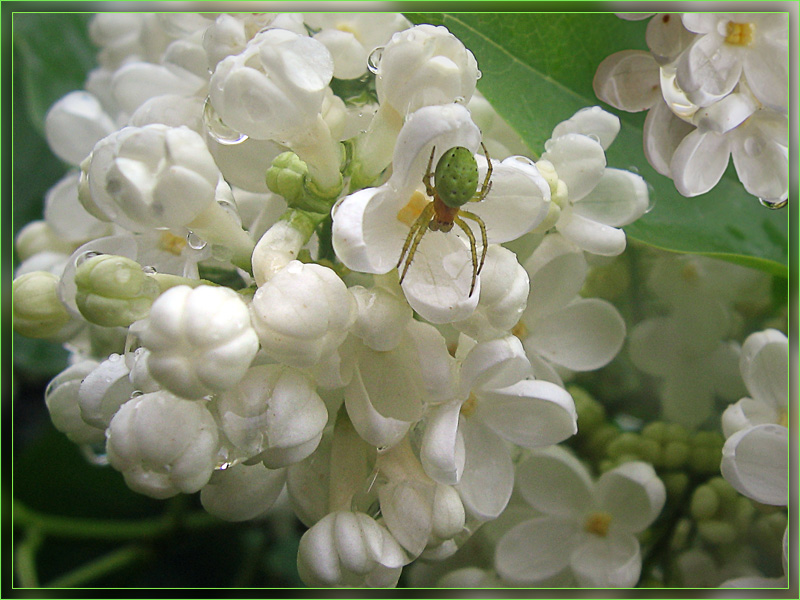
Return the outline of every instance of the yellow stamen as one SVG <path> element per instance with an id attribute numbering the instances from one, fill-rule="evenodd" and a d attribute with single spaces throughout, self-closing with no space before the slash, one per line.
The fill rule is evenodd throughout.
<path id="1" fill-rule="evenodd" d="M 609 512 L 598 511 L 590 514 L 586 520 L 584 526 L 585 531 L 603 537 L 607 535 L 611 520 L 612 520 L 612 516 Z"/>
<path id="2" fill-rule="evenodd" d="M 779 415 L 778 422 L 778 424 L 788 428 L 788 413 L 786 410 L 782 410 Z"/>
<path id="3" fill-rule="evenodd" d="M 730 20 L 727 24 L 727 35 L 725 39 L 725 42 L 732 45 L 747 46 L 753 43 L 755 27 L 753 23 L 736 23 Z"/>
<path id="4" fill-rule="evenodd" d="M 460 411 L 465 417 L 470 417 L 474 413 L 477 408 L 478 400 L 472 392 L 466 402 L 465 401 L 461 408 Z"/>
<path id="5" fill-rule="evenodd" d="M 511 330 L 512 335 L 516 336 L 519 340 L 524 340 L 528 337 L 529 333 L 528 327 L 526 325 L 521 319 Z"/>
<path id="6" fill-rule="evenodd" d="M 681 276 L 684 280 L 689 282 L 696 281 L 699 277 L 699 272 L 696 264 L 692 262 L 687 262 L 683 267 L 681 271 Z"/>
<path id="7" fill-rule="evenodd" d="M 161 238 L 159 241 L 159 248 L 164 251 L 169 252 L 175 255 L 180 255 L 187 243 L 186 238 L 177 236 L 168 231 L 162 231 Z"/>
<path id="8" fill-rule="evenodd" d="M 416 220 L 427 205 L 429 201 L 426 195 L 419 191 L 415 191 L 406 205 L 398 211 L 397 216 L 398 220 L 410 227 Z"/>

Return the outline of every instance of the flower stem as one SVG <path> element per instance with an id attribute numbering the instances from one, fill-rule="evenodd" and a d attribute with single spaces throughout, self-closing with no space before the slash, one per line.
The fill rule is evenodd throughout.
<path id="1" fill-rule="evenodd" d="M 26 533 L 25 539 L 17 546 L 15 556 L 15 571 L 21 587 L 31 588 L 35 588 L 39 586 L 36 565 L 36 554 L 44 539 L 40 530 L 36 527 L 29 527 Z"/>
<path id="2" fill-rule="evenodd" d="M 115 550 L 95 560 L 85 564 L 49 582 L 46 587 L 57 588 L 68 588 L 80 586 L 87 582 L 95 580 L 121 568 L 151 556 L 151 552 L 145 548 L 138 545 L 130 545 Z"/>

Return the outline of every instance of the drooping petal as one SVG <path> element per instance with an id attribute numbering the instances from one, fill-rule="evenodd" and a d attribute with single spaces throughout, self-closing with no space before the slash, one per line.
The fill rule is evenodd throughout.
<path id="1" fill-rule="evenodd" d="M 448 233 L 428 232 L 423 238 L 417 249 L 402 285 L 403 290 L 411 307 L 425 319 L 434 324 L 442 324 L 467 318 L 476 308 L 480 293 L 480 278 L 477 278 L 475 288 L 470 296 L 470 289 L 474 269 L 469 248 L 454 230 Z"/>
<path id="2" fill-rule="evenodd" d="M 650 53 L 639 50 L 625 50 L 611 55 L 600 63 L 594 77 L 593 86 L 595 93 L 599 99 L 618 109 L 630 112 L 637 112 L 648 109 L 656 103 L 660 98 L 658 66 Z"/>
<path id="3" fill-rule="evenodd" d="M 506 158 L 502 163 L 493 163 L 493 172 L 491 178 L 491 190 L 482 202 L 465 204 L 462 208 L 477 215 L 484 221 L 489 243 L 501 243 L 513 240 L 530 231 L 542 222 L 548 213 L 550 201 L 550 190 L 547 183 L 530 160 L 525 157 L 514 156 Z M 479 183 L 483 183 L 486 173 L 485 160 L 478 155 L 479 165 Z M 478 226 L 472 221 L 467 221 L 479 237 Z"/>
<path id="4" fill-rule="evenodd" d="M 531 292 L 525 314 L 525 320 L 535 320 L 558 309 L 575 297 L 583 285 L 588 267 L 583 252 L 574 244 L 558 233 L 546 235 L 541 243 L 523 265 L 529 275 Z"/>
<path id="5" fill-rule="evenodd" d="M 517 470 L 517 488 L 527 502 L 536 509 L 548 515 L 577 519 L 593 504 L 594 484 L 586 468 L 570 453 L 559 446 L 532 450 L 528 458 L 519 464 Z"/>
<path id="6" fill-rule="evenodd" d="M 603 256 L 616 256 L 622 253 L 626 246 L 626 237 L 623 230 L 593 220 L 582 216 L 574 206 L 568 206 L 562 212 L 557 225 L 558 231 L 571 242 L 585 251 Z"/>
<path id="7" fill-rule="evenodd" d="M 658 477 L 650 464 L 639 461 L 625 463 L 601 475 L 596 484 L 596 495 L 600 508 L 612 515 L 610 532 L 638 533 L 648 527 L 657 517 L 663 508 L 666 498 L 666 488 Z"/>
<path id="8" fill-rule="evenodd" d="M 644 153 L 649 163 L 659 173 L 671 178 L 670 164 L 675 151 L 683 139 L 694 129 L 690 124 L 679 118 L 672 112 L 666 102 L 658 101 L 648 113 L 644 125 Z"/>
<path id="9" fill-rule="evenodd" d="M 722 449 L 721 474 L 738 492 L 759 502 L 772 505 L 785 506 L 788 500 L 788 431 L 786 427 L 772 424 L 764 424 L 740 431 L 729 437 Z"/>
<path id="10" fill-rule="evenodd" d="M 461 403 L 457 401 L 441 405 L 433 409 L 426 419 L 420 452 L 420 460 L 423 467 L 428 476 L 441 483 L 448 485 L 453 485 L 461 479 L 464 468 L 465 455 L 463 435 L 459 429 Z"/>
<path id="11" fill-rule="evenodd" d="M 559 178 L 565 182 L 568 188 L 569 198 L 572 202 L 576 202 L 593 189 L 600 179 L 606 166 L 605 152 L 599 141 L 584 135 L 571 133 L 560 137 L 548 140 L 545 144 L 546 152 L 540 157 L 552 163 L 555 168 Z"/>
<path id="12" fill-rule="evenodd" d="M 748 336 L 743 346 L 739 364 L 742 375 L 748 390 L 754 399 L 762 402 L 776 410 L 786 407 L 788 402 L 788 339 L 780 330 L 768 329 Z"/>
<path id="13" fill-rule="evenodd" d="M 476 416 L 481 419 L 496 433 L 505 439 L 521 446 L 532 448 L 546 446 L 559 443 L 577 432 L 577 415 L 572 397 L 567 391 L 555 384 L 545 381 L 524 380 L 505 388 L 480 392 Z"/>
<path id="14" fill-rule="evenodd" d="M 779 413 L 771 406 L 763 402 L 757 401 L 746 397 L 733 404 L 728 406 L 722 414 L 722 429 L 726 439 L 741 430 L 762 424 L 777 423 L 780 417 Z"/>
<path id="15" fill-rule="evenodd" d="M 554 363 L 576 371 L 587 371 L 597 369 L 611 361 L 621 348 L 625 338 L 625 324 L 619 313 L 609 302 L 595 298 L 577 299 L 561 309 L 536 322 L 530 335 L 526 340 L 527 347 L 535 349 L 537 353 Z"/>
<path id="16" fill-rule="evenodd" d="M 619 169 L 607 168 L 597 185 L 588 195 L 574 205 L 573 209 L 582 216 L 594 221 L 615 227 L 620 227 L 633 222 L 645 213 L 649 204 L 649 194 L 646 183 L 643 178 L 634 173 Z"/>
<path id="17" fill-rule="evenodd" d="M 515 586 L 533 585 L 557 574 L 567 568 L 574 546 L 574 540 L 577 532 L 574 521 L 549 516 L 532 519 L 518 524 L 504 535 L 498 543 L 495 554 L 495 567 L 504 581 Z"/>
<path id="18" fill-rule="evenodd" d="M 730 142 L 726 137 L 712 131 L 702 132 L 698 129 L 687 135 L 675 150 L 670 165 L 670 172 L 677 189 L 683 196 L 692 197 L 705 193 L 714 187 L 720 180 L 727 166 L 730 155 Z"/>
<path id="19" fill-rule="evenodd" d="M 570 563 L 579 585 L 587 587 L 633 587 L 638 580 L 641 572 L 641 558 L 639 541 L 631 535 L 611 535 L 604 537 L 587 535 L 584 542 L 577 547 L 570 557 Z"/>
<path id="20" fill-rule="evenodd" d="M 464 471 L 456 488 L 461 496 L 464 506 L 469 513 L 481 520 L 495 519 L 502 513 L 509 501 L 514 486 L 514 468 L 509 451 L 502 439 L 475 418 L 464 418 L 462 423 L 465 453 Z"/>
<path id="21" fill-rule="evenodd" d="M 530 366 L 521 343 L 518 338 L 511 336 L 478 344 L 466 356 L 461 366 L 461 379 L 459 383 L 459 397 L 466 399 L 472 389 L 495 389 L 514 384 L 525 378 L 530 373 Z"/>

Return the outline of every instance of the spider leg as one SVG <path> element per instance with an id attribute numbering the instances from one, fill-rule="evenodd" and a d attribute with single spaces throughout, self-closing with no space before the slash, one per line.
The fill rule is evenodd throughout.
<path id="1" fill-rule="evenodd" d="M 491 181 L 490 181 L 493 169 L 491 161 L 487 150 L 483 142 L 481 142 L 481 146 L 483 150 L 487 163 L 487 172 L 482 185 L 479 193 L 477 196 L 477 200 L 472 201 L 480 201 L 484 199 L 489 192 L 491 188 Z"/>
<path id="2" fill-rule="evenodd" d="M 427 195 L 432 198 L 434 197 L 435 193 L 435 189 L 431 182 L 433 177 L 432 166 L 435 150 L 435 145 L 432 149 L 427 168 L 426 172 L 423 178 L 423 183 L 425 184 Z"/>
<path id="3" fill-rule="evenodd" d="M 399 269 L 408 251 L 406 263 L 399 281 L 401 284 L 412 261 L 418 246 L 427 229 L 434 210 L 434 205 L 431 201 L 423 210 L 413 224 L 406 239 L 397 267 Z"/>
<path id="4" fill-rule="evenodd" d="M 488 244 L 488 242 L 485 224 L 479 216 L 471 212 L 463 210 L 459 210 L 459 215 L 476 222 L 479 226 L 481 232 L 482 252 L 480 262 L 477 271 L 478 275 L 481 271 L 485 260 Z"/>
<path id="5" fill-rule="evenodd" d="M 469 239 L 472 263 L 473 267 L 472 280 L 469 296 L 471 296 L 474 290 L 479 269 L 478 267 L 478 263 L 475 237 L 471 230 L 465 221 L 457 215 L 454 219 L 454 221 L 465 233 Z"/>

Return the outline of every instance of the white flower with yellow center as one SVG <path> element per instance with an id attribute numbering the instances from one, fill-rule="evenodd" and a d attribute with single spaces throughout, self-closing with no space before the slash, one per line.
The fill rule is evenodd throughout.
<path id="1" fill-rule="evenodd" d="M 432 200 L 427 197 L 423 181 L 429 163 L 436 164 L 440 156 L 454 147 L 463 147 L 473 153 L 479 150 L 480 133 L 466 108 L 458 104 L 423 107 L 408 118 L 397 140 L 394 154 L 392 177 L 381 187 L 363 189 L 342 199 L 333 209 L 333 245 L 337 255 L 348 268 L 367 273 L 386 273 L 398 267 L 411 228 Z M 470 295 L 475 263 L 465 231 L 456 226 L 450 231 L 428 231 L 420 240 L 402 283 L 402 288 L 411 306 L 424 318 L 434 323 L 444 323 L 464 319 L 474 311 L 480 292 L 480 276 Z M 549 203 L 549 188 L 532 164 L 511 157 L 499 164 L 493 164 L 491 187 L 483 200 L 468 203 L 468 209 L 484 222 L 488 243 L 499 243 L 515 239 L 537 226 L 546 216 Z M 478 224 L 472 222 L 478 255 L 483 251 Z M 485 160 L 478 159 L 478 181 L 483 182 L 486 175 Z"/>
<path id="2" fill-rule="evenodd" d="M 509 584 L 519 586 L 534 585 L 570 571 L 580 587 L 633 587 L 639 579 L 642 560 L 637 534 L 649 527 L 659 514 L 666 500 L 665 487 L 649 464 L 642 462 L 628 462 L 605 473 L 595 482 L 585 467 L 573 455 L 559 447 L 531 451 L 530 456 L 517 467 L 517 486 L 523 497 L 540 515 L 520 523 L 507 532 L 498 542 L 495 555 L 495 566 L 502 579 Z"/>

